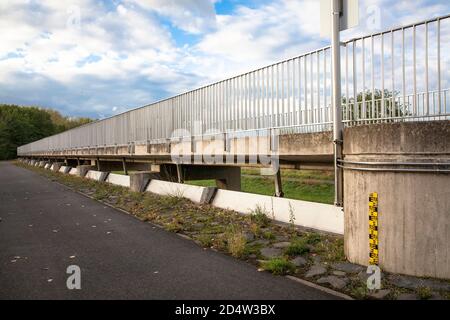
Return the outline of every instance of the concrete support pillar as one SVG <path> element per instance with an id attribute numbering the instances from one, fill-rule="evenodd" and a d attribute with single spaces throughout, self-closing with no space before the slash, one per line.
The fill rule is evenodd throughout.
<path id="1" fill-rule="evenodd" d="M 180 183 L 184 183 L 183 173 L 182 168 L 180 164 L 178 164 L 176 165 L 177 175 L 177 182 Z"/>
<path id="2" fill-rule="evenodd" d="M 64 163 L 65 162 L 55 162 L 53 163 L 52 164 L 52 171 L 57 172 L 58 172 L 62 165 L 63 167 Z"/>
<path id="3" fill-rule="evenodd" d="M 344 197 L 345 225 L 344 242 L 345 254 L 350 262 L 367 265 L 369 261 L 369 194 L 376 192 L 378 196 L 377 233 L 379 266 L 384 271 L 423 277 L 430 277 L 450 279 L 450 253 L 448 241 L 450 237 L 450 138 L 450 121 L 431 121 L 423 122 L 387 123 L 352 127 L 344 129 L 344 161 L 339 163 L 344 172 Z"/>
<path id="4" fill-rule="evenodd" d="M 128 174 L 126 159 L 124 158 L 122 158 L 122 162 L 123 170 L 125 175 L 129 175 Z"/>
<path id="5" fill-rule="evenodd" d="M 282 189 L 281 171 L 281 168 L 279 168 L 276 173 L 275 176 L 274 183 L 275 181 L 275 197 L 284 197 L 284 193 Z"/>
<path id="6" fill-rule="evenodd" d="M 85 177 L 88 171 L 91 170 L 95 170 L 95 167 L 90 165 L 81 165 L 77 166 L 79 176 L 81 177 Z"/>
<path id="7" fill-rule="evenodd" d="M 97 157 L 96 161 L 97 171 L 101 171 L 100 159 Z"/>
<path id="8" fill-rule="evenodd" d="M 130 188 L 132 191 L 139 192 L 144 192 L 151 179 L 157 179 L 159 178 L 158 174 L 156 174 L 152 172 L 147 172 L 141 171 L 143 172 L 135 172 L 130 174 Z"/>

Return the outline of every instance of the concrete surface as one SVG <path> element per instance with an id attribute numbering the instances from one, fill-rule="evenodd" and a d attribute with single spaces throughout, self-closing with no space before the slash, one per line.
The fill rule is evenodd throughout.
<path id="1" fill-rule="evenodd" d="M 89 165 L 79 165 L 78 167 L 77 165 L 78 175 L 81 177 L 85 177 L 87 173 L 91 170 L 95 170 L 95 166 Z"/>
<path id="2" fill-rule="evenodd" d="M 68 174 L 73 175 L 79 175 L 78 170 L 77 168 L 71 168 L 69 172 L 68 173 Z"/>
<path id="3" fill-rule="evenodd" d="M 270 218 L 283 222 L 290 223 L 290 212 L 295 217 L 294 223 L 297 225 L 318 230 L 339 234 L 344 234 L 344 215 L 341 208 L 331 205 L 298 200 L 288 199 L 255 194 L 218 189 L 216 194 L 212 202 L 214 206 L 225 209 L 230 209 L 245 214 L 250 214 L 258 206 L 266 211 Z"/>
<path id="4" fill-rule="evenodd" d="M 121 186 L 126 187 L 130 187 L 130 176 L 125 175 L 117 174 L 110 173 L 106 179 L 105 181 L 112 184 Z"/>
<path id="5" fill-rule="evenodd" d="M 257 271 L 255 267 L 226 255 L 199 247 L 195 243 L 163 230 L 76 193 L 31 171 L 1 161 L 0 166 L 0 266 L 0 299 L 283 299 L 334 299 L 334 296 L 288 279 Z M 66 286 L 67 277 L 66 270 L 69 265 L 78 265 L 81 269 L 81 290 L 68 290 Z"/>
<path id="6" fill-rule="evenodd" d="M 86 174 L 85 178 L 101 182 L 104 182 L 107 177 L 109 173 L 108 172 L 104 172 L 92 170 L 89 170 Z"/>
<path id="7" fill-rule="evenodd" d="M 156 174 L 149 172 L 141 171 L 143 172 L 135 172 L 130 174 L 130 188 L 132 191 L 139 192 L 144 192 L 151 179 L 154 179 L 156 176 Z"/>
<path id="8" fill-rule="evenodd" d="M 430 173 L 367 171 L 352 170 L 346 169 L 344 173 L 345 246 L 345 253 L 350 262 L 367 265 L 369 252 L 368 233 L 368 197 L 371 192 L 377 192 L 379 204 L 378 208 L 379 256 L 380 267 L 385 271 L 410 275 L 450 279 L 450 173 Z M 347 128 L 344 132 L 344 146 L 345 160 L 367 162 L 371 165 L 352 165 L 356 167 L 369 167 L 375 169 L 433 168 L 433 166 L 420 165 L 412 167 L 400 163 L 450 163 L 450 121 L 423 122 L 369 125 Z M 393 162 L 397 165 L 377 165 L 377 162 Z"/>
<path id="9" fill-rule="evenodd" d="M 197 203 L 201 203 L 203 198 L 204 193 L 207 188 L 203 187 L 164 181 L 160 180 L 152 180 L 146 189 L 147 192 L 151 192 L 157 194 L 167 196 L 175 196 L 187 198 L 193 202 Z"/>
<path id="10" fill-rule="evenodd" d="M 59 170 L 60 173 L 67 174 L 72 168 L 68 166 L 61 166 Z"/>

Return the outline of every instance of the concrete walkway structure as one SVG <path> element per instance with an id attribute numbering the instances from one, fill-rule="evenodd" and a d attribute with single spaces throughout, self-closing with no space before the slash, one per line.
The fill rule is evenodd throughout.
<path id="1" fill-rule="evenodd" d="M 373 191 L 379 195 L 379 264 L 388 271 L 413 275 L 450 278 L 448 241 L 450 228 L 439 229 L 450 224 L 449 203 L 445 199 L 450 199 L 450 111 L 449 76 L 446 68 L 450 54 L 447 40 L 450 35 L 450 16 L 448 15 L 352 39 L 342 41 L 342 117 L 345 127 L 343 141 L 333 140 L 332 130 L 330 47 L 326 47 L 133 110 L 43 139 L 18 148 L 18 156 L 37 161 L 64 161 L 68 166 L 95 165 L 98 171 L 133 170 L 149 171 L 159 175 L 159 179 L 179 183 L 192 179 L 215 179 L 219 188 L 240 191 L 240 166 L 254 165 L 272 169 L 277 197 L 283 197 L 280 165 L 295 168 L 337 168 L 339 173 L 343 172 L 343 199 L 337 196 L 336 206 L 342 206 L 345 214 L 346 252 L 348 260 L 368 265 L 369 255 L 368 218 L 368 197 Z M 342 153 L 334 160 L 334 144 L 343 144 Z M 429 232 L 437 227 L 441 232 Z"/>

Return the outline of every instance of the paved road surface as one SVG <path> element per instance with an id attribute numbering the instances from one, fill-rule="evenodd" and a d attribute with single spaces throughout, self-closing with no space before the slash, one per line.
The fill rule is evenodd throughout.
<path id="1" fill-rule="evenodd" d="M 294 282 L 284 277 L 276 277 L 267 273 L 257 272 L 255 267 L 211 250 L 204 250 L 192 242 L 143 222 L 72 191 L 37 174 L 5 162 L 0 163 L 0 299 L 333 299 L 334 297 L 323 292 Z M 81 269 L 81 290 L 68 290 L 66 286 L 66 268 L 70 265 L 78 265 Z"/>

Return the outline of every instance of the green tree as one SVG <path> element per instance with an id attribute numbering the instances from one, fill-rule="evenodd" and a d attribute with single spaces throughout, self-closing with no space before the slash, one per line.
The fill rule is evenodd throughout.
<path id="1" fill-rule="evenodd" d="M 64 117 L 57 111 L 35 107 L 25 107 L 14 105 L 0 104 L 0 160 L 11 159 L 16 157 L 17 147 L 43 138 L 78 126 L 93 120 L 86 118 L 72 118 Z"/>
<path id="2" fill-rule="evenodd" d="M 374 94 L 369 90 L 358 93 L 356 99 L 356 105 L 355 102 L 355 98 L 353 97 L 348 98 L 344 96 L 342 99 L 342 106 L 345 118 L 351 121 L 362 119 L 374 119 L 398 117 L 402 117 L 410 115 L 407 104 L 401 104 L 397 98 L 399 93 L 390 91 L 385 89 L 384 92 L 384 100 L 382 100 L 383 96 L 383 91 L 379 89 L 375 89 Z M 363 96 L 365 101 L 365 106 L 363 102 Z M 371 102 L 374 97 L 374 103 Z"/>

